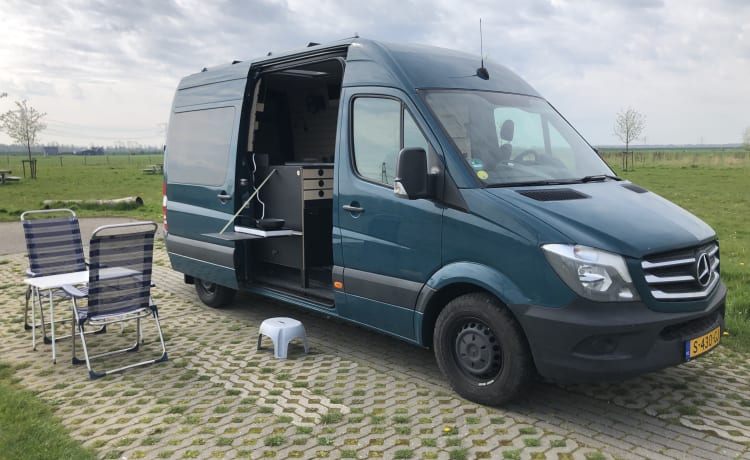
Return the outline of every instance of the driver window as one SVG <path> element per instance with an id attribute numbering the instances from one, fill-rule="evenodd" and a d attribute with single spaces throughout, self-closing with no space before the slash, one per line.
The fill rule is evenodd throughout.
<path id="1" fill-rule="evenodd" d="M 404 139 L 403 148 L 421 148 L 428 152 L 429 150 L 429 145 L 427 141 L 411 115 L 408 111 L 404 110 Z"/>
<path id="2" fill-rule="evenodd" d="M 352 122 L 352 130 L 354 154 L 354 163 L 356 170 L 360 176 L 367 180 L 386 185 L 392 185 L 396 174 L 398 152 L 406 147 L 418 147 L 430 152 L 428 142 L 418 127 L 414 119 L 400 101 L 394 99 L 369 97 L 360 97 L 354 100 Z"/>

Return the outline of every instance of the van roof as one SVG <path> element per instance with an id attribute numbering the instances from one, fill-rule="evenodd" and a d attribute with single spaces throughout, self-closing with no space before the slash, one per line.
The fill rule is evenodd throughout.
<path id="1" fill-rule="evenodd" d="M 504 66 L 490 61 L 484 63 L 489 73 L 489 79 L 485 80 L 475 75 L 481 62 L 480 57 L 458 51 L 431 46 L 389 43 L 357 38 L 353 38 L 322 45 L 316 45 L 244 61 L 205 69 L 198 73 L 185 77 L 180 83 L 178 90 L 223 81 L 247 78 L 251 69 L 261 69 L 298 60 L 336 54 L 346 55 L 346 68 L 343 86 L 386 86 L 411 90 L 431 88 L 454 88 L 497 91 L 538 96 L 537 92 L 520 77 Z"/>

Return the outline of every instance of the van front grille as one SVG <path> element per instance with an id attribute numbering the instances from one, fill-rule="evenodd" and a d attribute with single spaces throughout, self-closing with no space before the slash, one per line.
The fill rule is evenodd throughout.
<path id="1" fill-rule="evenodd" d="M 720 269 L 719 248 L 717 242 L 707 245 L 680 251 L 647 257 L 641 263 L 645 278 L 655 299 L 666 301 L 679 301 L 699 299 L 707 297 L 718 284 L 720 276 Z"/>
<path id="2" fill-rule="evenodd" d="M 684 340 L 701 335 L 718 322 L 723 325 L 723 315 L 722 310 L 717 310 L 712 313 L 704 317 L 695 319 L 687 322 L 673 325 L 666 327 L 660 332 L 660 336 L 665 340 Z"/>

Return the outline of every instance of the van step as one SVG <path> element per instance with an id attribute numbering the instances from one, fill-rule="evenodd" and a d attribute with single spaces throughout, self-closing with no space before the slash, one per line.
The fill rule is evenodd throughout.
<path id="1" fill-rule="evenodd" d="M 313 301 L 324 304 L 329 307 L 333 307 L 334 299 L 331 277 L 331 267 L 308 269 L 308 287 L 302 287 L 300 283 L 300 274 L 299 270 L 289 268 L 273 264 L 262 264 L 256 271 L 253 281 L 253 285 L 261 285 L 270 289 L 277 290 L 299 298 Z"/>

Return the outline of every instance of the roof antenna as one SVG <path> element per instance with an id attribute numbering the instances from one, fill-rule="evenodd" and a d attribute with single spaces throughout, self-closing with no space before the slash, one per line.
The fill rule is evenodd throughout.
<path id="1" fill-rule="evenodd" d="M 482 23 L 481 17 L 479 21 L 480 29 L 480 43 L 481 63 L 481 67 L 476 70 L 476 76 L 484 80 L 489 80 L 489 75 L 488 71 L 484 66 L 483 42 Z"/>

